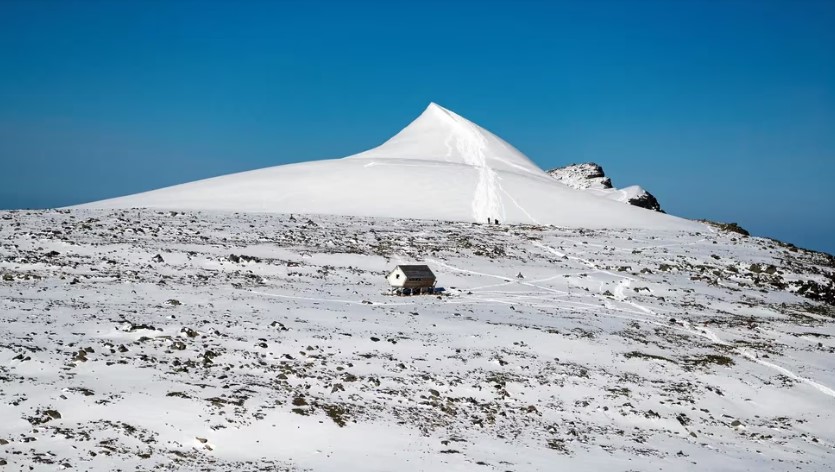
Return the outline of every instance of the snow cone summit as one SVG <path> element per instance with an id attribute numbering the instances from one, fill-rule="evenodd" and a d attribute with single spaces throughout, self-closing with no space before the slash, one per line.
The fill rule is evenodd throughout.
<path id="1" fill-rule="evenodd" d="M 340 215 L 424 219 L 447 221 L 517 223 L 582 228 L 638 228 L 695 231 L 706 231 L 703 224 L 623 204 L 640 196 L 643 190 L 631 187 L 622 191 L 595 188 L 584 191 L 556 174 L 550 175 L 501 138 L 447 109 L 433 103 L 414 121 L 379 147 L 346 158 L 284 165 L 213 178 L 134 195 L 86 204 L 80 208 L 157 208 L 187 210 L 215 210 Z"/>

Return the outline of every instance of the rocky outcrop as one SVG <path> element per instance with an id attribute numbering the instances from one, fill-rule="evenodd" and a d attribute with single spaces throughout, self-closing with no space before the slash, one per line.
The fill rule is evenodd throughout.
<path id="1" fill-rule="evenodd" d="M 747 230 L 743 228 L 734 222 L 727 223 L 712 221 L 704 219 L 700 219 L 699 221 L 710 225 L 714 227 L 724 231 L 737 233 L 745 236 L 749 236 L 750 234 Z"/>
<path id="2" fill-rule="evenodd" d="M 640 195 L 627 201 L 629 204 L 643 208 L 656 211 L 663 212 L 659 203 L 657 199 L 650 193 L 643 189 L 643 194 Z"/>
<path id="3" fill-rule="evenodd" d="M 600 189 L 609 189 L 613 188 L 610 178 L 606 177 L 602 167 L 595 163 L 584 163 L 580 164 L 572 164 L 568 166 L 548 170 L 547 173 L 564 184 L 576 189 L 584 190 L 589 188 Z"/>
<path id="4" fill-rule="evenodd" d="M 595 163 L 581 163 L 553 169 L 546 171 L 549 175 L 564 184 L 575 189 L 587 191 L 596 195 L 654 211 L 663 212 L 659 203 L 655 196 L 639 186 L 632 186 L 621 189 L 614 188 L 610 178 L 606 176 L 602 167 Z"/>

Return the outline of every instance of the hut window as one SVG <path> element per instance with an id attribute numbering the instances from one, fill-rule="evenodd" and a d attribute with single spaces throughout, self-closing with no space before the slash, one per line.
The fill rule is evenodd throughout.
<path id="1" fill-rule="evenodd" d="M 400 278 L 400 274 L 396 274 L 396 279 L 399 279 Z"/>

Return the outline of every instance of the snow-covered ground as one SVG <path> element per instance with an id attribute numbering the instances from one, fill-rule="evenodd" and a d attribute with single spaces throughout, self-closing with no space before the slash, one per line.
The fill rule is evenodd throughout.
<path id="1" fill-rule="evenodd" d="M 284 470 L 831 470 L 835 459 L 835 313 L 831 307 L 808 299 L 832 284 L 835 260 L 764 239 L 714 231 L 706 226 L 681 230 L 583 230 L 534 225 L 497 225 L 379 218 L 137 210 L 0 212 L 0 462 L 9 470 L 205 469 Z M 434 270 L 444 291 L 436 296 L 400 297 L 386 296 L 384 274 L 396 264 L 424 261 Z"/>

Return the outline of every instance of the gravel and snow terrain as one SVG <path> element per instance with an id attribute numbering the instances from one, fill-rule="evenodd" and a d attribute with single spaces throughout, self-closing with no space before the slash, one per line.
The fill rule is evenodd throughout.
<path id="1" fill-rule="evenodd" d="M 699 226 L 700 230 L 589 230 L 537 225 L 497 225 L 381 218 L 126 210 L 65 210 L 0 212 L 0 460 L 4 470 L 131 470 L 135 469 L 360 470 L 831 470 L 835 459 L 835 363 L 834 258 L 779 243 Z M 385 295 L 384 274 L 396 264 L 422 261 L 433 269 L 443 290 L 434 296 L 398 297 Z"/>

